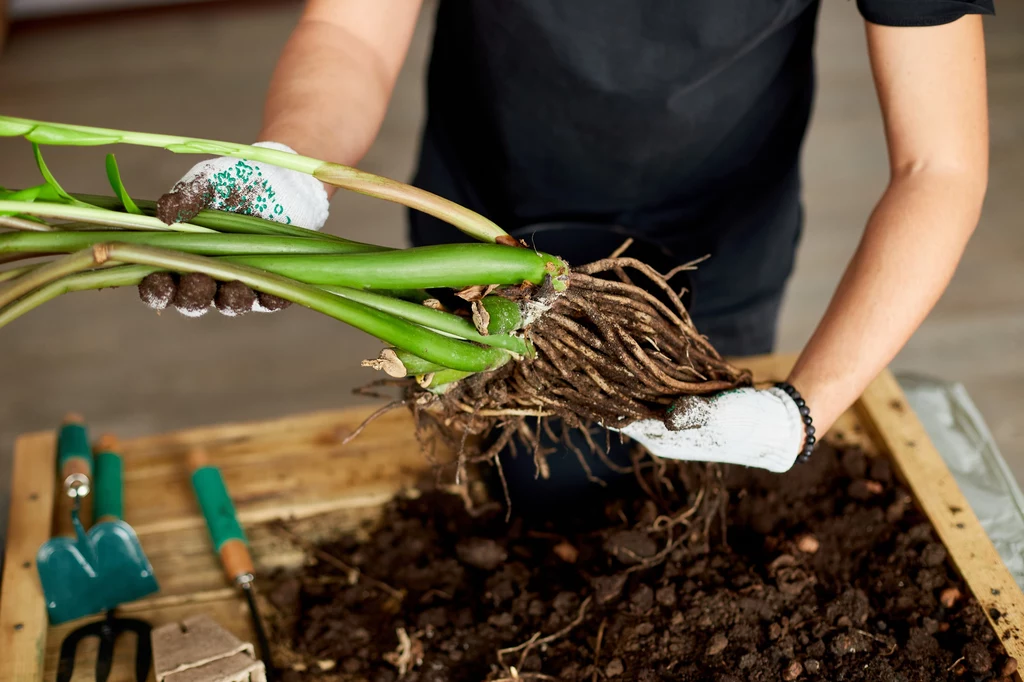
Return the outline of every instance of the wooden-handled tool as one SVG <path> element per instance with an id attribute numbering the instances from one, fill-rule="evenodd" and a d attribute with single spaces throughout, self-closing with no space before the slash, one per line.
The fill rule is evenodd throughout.
<path id="1" fill-rule="evenodd" d="M 254 591 L 254 567 L 245 533 L 238 520 L 235 509 L 220 471 L 217 467 L 210 464 L 206 452 L 200 449 L 193 449 L 189 454 L 189 462 L 192 472 L 192 485 L 204 517 L 215 550 L 229 580 L 240 587 L 248 603 L 268 681 L 273 682 L 277 676 L 272 662 L 269 642 L 258 611 Z"/>

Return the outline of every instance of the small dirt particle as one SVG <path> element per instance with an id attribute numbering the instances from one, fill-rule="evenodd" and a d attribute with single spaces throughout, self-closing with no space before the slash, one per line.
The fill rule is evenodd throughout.
<path id="1" fill-rule="evenodd" d="M 847 475 L 852 479 L 860 479 L 864 478 L 867 472 L 868 465 L 867 458 L 864 452 L 858 449 L 852 449 L 843 453 L 841 461 L 842 466 Z"/>
<path id="2" fill-rule="evenodd" d="M 647 585 L 641 584 L 634 590 L 630 596 L 630 602 L 636 612 L 643 613 L 648 611 L 653 607 L 655 598 L 654 591 Z"/>
<path id="3" fill-rule="evenodd" d="M 947 608 L 952 608 L 961 597 L 961 593 L 959 589 L 955 587 L 950 587 L 943 590 L 939 596 L 939 600 L 943 607 Z"/>
<path id="4" fill-rule="evenodd" d="M 615 658 L 606 667 L 604 672 L 609 677 L 615 677 L 622 674 L 624 671 L 624 665 L 620 658 Z"/>
<path id="5" fill-rule="evenodd" d="M 471 538 L 456 544 L 456 554 L 462 562 L 481 570 L 492 571 L 505 562 L 508 557 L 507 551 L 493 540 L 488 538 Z"/>
<path id="6" fill-rule="evenodd" d="M 716 656 L 724 651 L 728 645 L 728 639 L 724 634 L 716 633 L 709 641 L 706 653 L 708 657 Z"/>
<path id="7" fill-rule="evenodd" d="M 813 658 L 811 659 L 807 659 L 804 663 L 804 669 L 808 672 L 813 674 L 817 674 L 821 669 L 821 665 L 819 661 Z"/>
<path id="8" fill-rule="evenodd" d="M 609 576 L 598 576 L 590 582 L 595 591 L 595 595 L 596 599 L 599 604 L 606 604 L 615 600 L 620 597 L 627 580 L 627 574 L 617 574 Z"/>
<path id="9" fill-rule="evenodd" d="M 624 564 L 637 564 L 657 554 L 657 545 L 653 539 L 647 535 L 639 532 L 630 530 L 617 532 L 610 536 L 604 545 L 605 550 Z"/>
<path id="10" fill-rule="evenodd" d="M 856 631 L 852 631 L 845 633 L 841 633 L 834 638 L 830 647 L 833 654 L 840 657 L 850 654 L 860 653 L 869 651 L 871 647 L 870 642 L 867 637 Z"/>
<path id="11" fill-rule="evenodd" d="M 852 482 L 847 489 L 847 494 L 852 498 L 859 501 L 864 501 L 870 499 L 884 491 L 883 486 L 876 481 L 865 479 L 860 479 Z"/>
<path id="12" fill-rule="evenodd" d="M 576 563 L 579 555 L 578 549 L 568 542 L 563 541 L 553 547 L 553 552 L 563 561 L 567 563 Z"/>
<path id="13" fill-rule="evenodd" d="M 782 675 L 783 679 L 789 682 L 796 680 L 802 675 L 804 668 L 802 664 L 798 661 L 793 661 L 783 670 Z"/>
<path id="14" fill-rule="evenodd" d="M 869 477 L 886 485 L 890 484 L 892 480 L 892 469 L 887 457 L 876 456 L 871 459 L 871 463 L 869 469 Z"/>
<path id="15" fill-rule="evenodd" d="M 1013 657 L 1008 657 L 1001 667 L 1000 674 L 1003 677 L 1011 677 L 1018 669 L 1018 665 L 1017 660 Z"/>
<path id="16" fill-rule="evenodd" d="M 797 546 L 800 551 L 807 554 L 814 554 L 820 549 L 820 542 L 813 534 L 808 534 L 800 537 L 797 543 Z"/>
<path id="17" fill-rule="evenodd" d="M 941 565 L 945 560 L 947 556 L 947 552 L 943 546 L 937 543 L 933 543 L 926 546 L 921 555 L 921 560 L 924 565 L 928 567 L 936 567 Z"/>
<path id="18" fill-rule="evenodd" d="M 962 654 L 965 660 L 967 666 L 973 673 L 984 673 L 990 671 L 993 664 L 991 656 L 985 646 L 978 642 L 970 642 L 964 646 Z"/>
<path id="19" fill-rule="evenodd" d="M 768 629 L 768 638 L 773 641 L 779 639 L 782 635 L 782 630 L 781 626 L 777 623 L 771 623 Z"/>
<path id="20" fill-rule="evenodd" d="M 677 602 L 677 597 L 675 585 L 668 585 L 658 589 L 656 592 L 656 601 L 662 606 L 670 608 L 675 606 Z"/>

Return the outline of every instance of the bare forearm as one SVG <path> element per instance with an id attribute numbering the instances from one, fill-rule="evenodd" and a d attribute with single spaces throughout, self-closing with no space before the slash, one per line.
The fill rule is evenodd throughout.
<path id="1" fill-rule="evenodd" d="M 804 394 L 819 429 L 827 429 L 891 361 L 929 313 L 948 284 L 979 217 L 985 186 L 985 177 L 927 171 L 910 171 L 896 175 L 873 213 L 860 244 L 822 320 L 799 359 L 789 379 Z"/>
<path id="2" fill-rule="evenodd" d="M 316 21 L 303 21 L 296 28 L 288 42 L 275 71 L 266 101 L 260 139 L 271 140 L 287 144 L 300 153 L 349 165 L 357 164 L 374 140 L 385 114 L 390 94 L 388 79 L 375 68 L 374 59 L 366 47 L 340 27 Z"/>

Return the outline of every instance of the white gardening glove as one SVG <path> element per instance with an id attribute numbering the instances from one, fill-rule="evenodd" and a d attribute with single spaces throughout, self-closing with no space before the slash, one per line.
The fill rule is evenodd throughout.
<path id="1" fill-rule="evenodd" d="M 798 404 L 781 388 L 760 389 L 741 388 L 706 397 L 684 396 L 669 408 L 665 421 L 655 419 L 638 421 L 617 430 L 640 443 L 654 456 L 673 459 L 737 464 L 779 472 L 790 470 L 801 451 L 805 436 L 805 425 Z"/>
<path id="2" fill-rule="evenodd" d="M 185 174 L 172 190 L 158 201 L 158 216 L 167 223 L 190 221 L 203 207 L 249 215 L 318 231 L 326 222 L 329 211 L 328 197 L 322 183 L 310 175 L 268 164 L 225 157 L 218 157 L 197 164 Z M 255 292 L 238 282 L 218 283 L 205 275 L 187 275 L 177 278 L 167 273 L 156 273 L 146 278 L 139 286 L 140 297 L 151 309 L 162 310 L 172 304 L 180 313 L 192 317 L 203 316 L 212 306 L 225 315 L 234 316 L 250 311 L 271 312 L 287 307 L 289 302 L 277 297 Z M 294 150 L 284 144 L 265 141 L 252 145 L 295 154 Z"/>

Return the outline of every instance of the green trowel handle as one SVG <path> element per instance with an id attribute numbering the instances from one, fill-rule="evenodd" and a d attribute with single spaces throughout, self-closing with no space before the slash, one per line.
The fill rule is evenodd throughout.
<path id="1" fill-rule="evenodd" d="M 69 415 L 65 419 L 58 436 L 57 450 L 58 468 L 66 493 L 72 497 L 88 495 L 89 485 L 93 472 L 93 459 L 86 428 L 81 418 L 76 415 Z"/>
<path id="2" fill-rule="evenodd" d="M 234 507 L 219 469 L 210 465 L 204 465 L 195 469 L 192 475 L 193 487 L 207 525 L 214 547 L 230 580 L 237 581 L 240 577 L 253 575 L 253 565 L 249 554 L 247 539 L 236 515 Z"/>
<path id="3" fill-rule="evenodd" d="M 105 521 L 120 520 L 124 518 L 123 503 L 123 462 L 119 455 L 111 451 L 102 451 L 95 455 L 95 467 L 94 522 L 99 523 Z"/>

